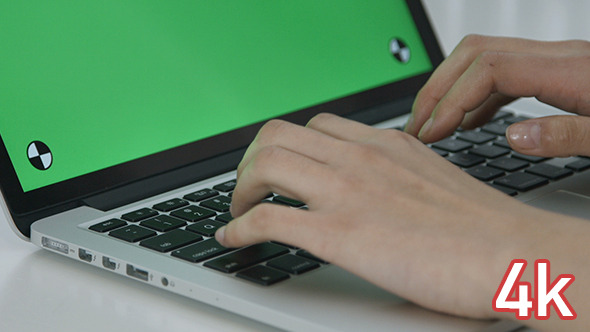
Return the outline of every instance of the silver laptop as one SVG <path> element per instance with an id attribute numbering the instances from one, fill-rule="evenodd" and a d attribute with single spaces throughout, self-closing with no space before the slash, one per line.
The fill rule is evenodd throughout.
<path id="1" fill-rule="evenodd" d="M 111 1 L 73 3 L 60 1 L 14 4 L 3 14 L 0 57 L 0 98 L 2 105 L 0 123 L 0 202 L 14 231 L 25 240 L 57 254 L 287 330 L 316 331 L 400 330 L 409 331 L 507 331 L 517 326 L 511 323 L 468 320 L 428 311 L 384 291 L 303 250 L 278 243 L 266 243 L 239 249 L 222 248 L 212 237 L 217 228 L 232 220 L 228 210 L 235 179 L 233 171 L 257 130 L 267 119 L 280 118 L 302 124 L 318 112 L 330 112 L 384 128 L 402 126 L 416 93 L 443 58 L 420 1 L 340 1 L 196 2 L 144 1 L 134 4 Z M 523 119 L 523 114 L 502 112 L 489 124 L 473 132 L 458 132 L 453 138 L 431 145 L 434 150 L 483 181 L 510 195 L 537 205 L 589 218 L 588 193 L 590 158 L 544 159 L 513 154 L 501 138 L 506 125 Z M 269 193 L 268 202 L 305 209 L 304 203 Z"/>

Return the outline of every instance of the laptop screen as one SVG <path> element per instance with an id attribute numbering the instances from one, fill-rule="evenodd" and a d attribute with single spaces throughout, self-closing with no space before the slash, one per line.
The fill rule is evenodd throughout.
<path id="1" fill-rule="evenodd" d="M 0 133 L 23 191 L 27 192 L 262 121 L 431 71 L 433 66 L 405 1 L 380 0 L 278 1 L 70 1 L 42 1 L 6 2 L 0 6 L 0 98 L 1 108 Z"/>

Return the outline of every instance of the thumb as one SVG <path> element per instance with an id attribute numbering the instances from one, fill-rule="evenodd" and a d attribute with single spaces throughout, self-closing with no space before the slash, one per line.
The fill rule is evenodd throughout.
<path id="1" fill-rule="evenodd" d="M 300 247 L 310 241 L 315 239 L 321 243 L 323 240 L 310 235 L 310 229 L 315 229 L 312 217 L 308 211 L 292 208 L 285 206 L 269 203 L 261 203 L 252 208 L 243 215 L 233 220 L 228 224 L 218 229 L 215 235 L 216 240 L 223 246 L 228 247 L 239 247 L 272 240 Z"/>
<path id="2" fill-rule="evenodd" d="M 539 118 L 523 121 L 514 124 L 507 128 L 506 136 L 509 143 L 514 150 L 523 154 L 546 157 L 565 157 L 579 155 L 590 156 L 590 117 L 570 115 L 560 115 Z"/>

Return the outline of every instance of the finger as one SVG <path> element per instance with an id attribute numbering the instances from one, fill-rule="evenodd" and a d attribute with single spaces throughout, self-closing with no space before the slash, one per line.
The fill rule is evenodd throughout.
<path id="1" fill-rule="evenodd" d="M 457 81 L 436 107 L 431 117 L 425 124 L 418 135 L 423 142 L 432 142 L 443 138 L 451 134 L 463 120 L 465 114 L 481 106 L 491 94 L 497 93 L 510 97 L 535 97 L 541 101 L 566 110 L 583 113 L 590 111 L 590 100 L 582 100 L 583 94 L 590 86 L 586 79 L 590 61 L 585 57 L 554 57 L 515 53 L 488 52 L 480 55 Z"/>
<path id="2" fill-rule="evenodd" d="M 311 119 L 307 126 L 345 142 L 354 143 L 361 143 L 360 145 L 354 144 L 344 144 L 339 151 L 339 158 L 334 158 L 332 164 L 336 165 L 349 162 L 348 157 L 358 157 L 359 152 L 366 157 L 368 163 L 370 159 L 366 153 L 371 153 L 371 149 L 366 149 L 369 145 L 373 148 L 378 148 L 382 150 L 378 153 L 380 157 L 385 155 L 385 151 L 389 151 L 394 147 L 400 153 L 402 149 L 413 148 L 424 148 L 423 144 L 415 138 L 401 131 L 389 129 L 379 129 L 351 120 L 330 114 L 321 114 Z M 361 153 L 359 150 L 365 150 Z M 362 145 L 369 144 L 366 146 Z"/>
<path id="3" fill-rule="evenodd" d="M 322 113 L 311 119 L 306 126 L 307 127 L 340 140 L 351 142 L 362 141 L 374 135 L 379 130 L 369 126 L 358 122 L 327 113 Z"/>
<path id="4" fill-rule="evenodd" d="M 583 116 L 575 116 L 564 115 L 560 116 L 551 116 L 523 121 L 512 125 L 508 127 L 506 135 L 509 143 L 513 149 L 524 154 L 546 157 L 563 157 L 581 155 L 590 156 L 590 118 Z"/>
<path id="5" fill-rule="evenodd" d="M 325 163 L 338 156 L 340 142 L 331 137 L 320 132 L 284 121 L 280 120 L 271 120 L 262 127 L 254 140 L 247 150 L 237 169 L 237 175 L 239 180 L 244 168 L 255 154 L 262 149 L 269 146 L 276 146 L 299 153 L 319 162 Z"/>
<path id="6" fill-rule="evenodd" d="M 515 100 L 514 97 L 505 96 L 497 93 L 491 95 L 485 102 L 474 110 L 466 114 L 461 124 L 461 128 L 466 129 L 473 129 L 483 125 L 491 120 L 499 109 Z"/>
<path id="7" fill-rule="evenodd" d="M 319 197 L 325 194 L 326 187 L 323 183 L 330 183 L 333 173 L 329 166 L 325 165 L 298 153 L 276 146 L 268 146 L 260 150 L 253 156 L 245 167 L 233 193 L 232 197 L 231 212 L 233 217 L 239 217 L 258 203 L 271 192 L 272 192 L 305 202 L 312 208 Z"/>
<path id="8" fill-rule="evenodd" d="M 348 143 L 343 145 L 339 151 L 338 157 L 333 159 L 331 165 L 336 166 L 350 163 L 350 158 L 359 158 L 361 155 L 363 160 L 368 163 L 384 158 L 399 156 L 403 155 L 404 151 L 412 150 L 414 152 L 418 149 L 424 149 L 433 152 L 417 139 L 399 130 L 385 129 L 379 129 L 351 120 L 347 119 L 331 114 L 321 114 L 311 119 L 307 126 L 321 132 Z M 412 160 L 406 160 L 405 163 L 419 162 L 413 158 Z M 392 156 L 389 152 L 394 148 L 396 153 Z M 376 155 L 372 154 L 377 151 Z"/>
<path id="9" fill-rule="evenodd" d="M 463 39 L 451 54 L 441 64 L 418 94 L 414 103 L 410 117 L 405 131 L 416 137 L 424 124 L 430 117 L 435 107 L 448 92 L 456 81 L 467 69 L 476 58 L 484 52 L 493 51 L 511 53 L 523 53 L 553 56 L 564 56 L 586 54 L 590 53 L 590 43 L 583 41 L 571 41 L 545 42 L 516 38 L 493 37 L 476 35 L 469 35 Z"/>
<path id="10" fill-rule="evenodd" d="M 312 231 L 318 225 L 311 212 L 273 204 L 265 203 L 258 205 L 242 216 L 232 221 L 226 226 L 219 229 L 216 233 L 216 240 L 222 245 L 226 247 L 240 247 L 256 243 L 273 240 L 299 247 L 308 248 L 313 246 L 313 242 L 322 243 L 322 238 L 316 238 L 318 232 Z"/>

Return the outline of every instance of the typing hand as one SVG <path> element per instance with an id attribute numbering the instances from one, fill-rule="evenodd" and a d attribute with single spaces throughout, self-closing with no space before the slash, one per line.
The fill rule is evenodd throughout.
<path id="1" fill-rule="evenodd" d="M 425 142 L 432 142 L 450 135 L 457 127 L 474 128 L 487 122 L 499 108 L 519 97 L 532 97 L 561 109 L 582 115 L 590 115 L 590 63 L 590 43 L 583 41 L 543 42 L 522 39 L 490 37 L 472 35 L 465 38 L 435 72 L 417 96 L 410 119 L 406 127 L 406 132 L 418 137 Z M 510 126 L 507 131 L 507 138 L 513 149 L 521 153 L 542 156 L 590 155 L 590 118 L 577 116 L 553 116 L 545 118 L 529 120 Z"/>
<path id="2" fill-rule="evenodd" d="M 320 115 L 311 120 L 306 128 L 280 121 L 272 121 L 265 125 L 249 148 L 238 170 L 238 180 L 233 196 L 231 211 L 235 219 L 215 235 L 223 246 L 241 246 L 269 240 L 278 241 L 306 249 L 315 255 L 344 268 L 388 290 L 429 308 L 474 317 L 492 317 L 491 300 L 501 278 L 514 253 L 523 251 L 521 246 L 528 246 L 528 240 L 513 241 L 516 234 L 543 222 L 543 214 L 514 200 L 472 178 L 433 152 L 412 136 L 396 130 L 380 130 L 331 115 Z M 299 210 L 273 204 L 258 204 L 270 191 L 308 203 L 309 211 Z"/>

